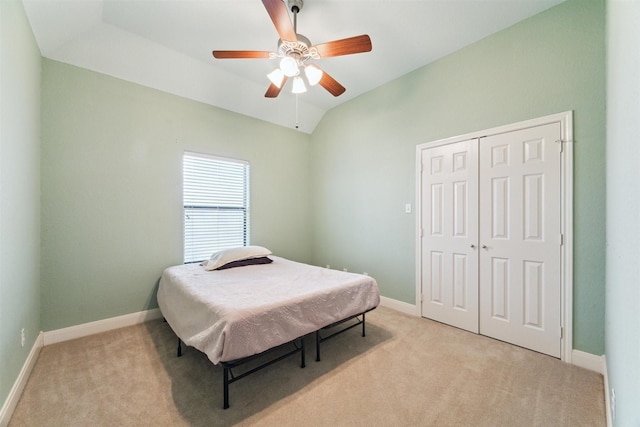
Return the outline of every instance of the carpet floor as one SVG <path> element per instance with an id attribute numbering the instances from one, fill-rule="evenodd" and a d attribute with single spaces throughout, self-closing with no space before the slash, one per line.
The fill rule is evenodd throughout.
<path id="1" fill-rule="evenodd" d="M 425 319 L 406 315 L 383 306 L 367 314 L 367 336 L 362 338 L 358 327 L 322 344 L 322 361 L 316 362 L 312 336 L 307 337 L 307 366 L 301 370 L 299 356 L 292 356 L 230 385 L 230 409 L 222 410 L 222 368 L 211 363 L 204 354 L 192 348 L 183 348 L 183 357 L 176 357 L 177 339 L 168 324 L 159 320 L 48 346 L 43 348 L 8 426 L 431 426 L 605 426 L 603 376 L 563 362 L 557 359 Z"/>

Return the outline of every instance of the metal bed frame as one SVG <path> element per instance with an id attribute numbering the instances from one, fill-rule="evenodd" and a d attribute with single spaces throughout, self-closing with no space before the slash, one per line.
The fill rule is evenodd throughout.
<path id="1" fill-rule="evenodd" d="M 305 358 L 305 354 L 304 337 L 299 337 L 289 342 L 285 343 L 251 356 L 227 362 L 221 362 L 223 369 L 223 409 L 229 409 L 229 385 L 247 376 L 275 363 L 299 352 L 301 355 L 301 368 L 306 367 Z M 234 375 L 232 369 L 236 368 L 260 357 L 291 345 L 295 347 L 284 354 L 280 355 L 261 364 L 256 367 L 249 370 L 238 375 Z M 178 338 L 177 358 L 182 356 L 182 340 Z"/>
<path id="2" fill-rule="evenodd" d="M 320 344 L 325 341 L 340 334 L 360 325 L 362 325 L 362 329 L 361 336 L 365 337 L 366 333 L 365 326 L 365 314 L 375 308 L 372 308 L 362 313 L 348 317 L 339 321 L 335 322 L 320 329 L 315 332 L 316 348 L 316 362 L 320 362 Z M 356 319 L 356 322 L 352 324 L 330 334 L 324 337 L 321 335 L 321 331 L 330 329 L 340 325 L 353 319 Z M 362 317 L 360 320 L 360 315 Z"/>
<path id="3" fill-rule="evenodd" d="M 223 369 L 223 398 L 224 400 L 223 409 L 229 409 L 229 385 L 241 379 L 266 367 L 299 352 L 301 353 L 301 368 L 305 368 L 305 356 L 304 337 L 301 337 L 295 340 L 277 347 L 267 350 L 260 354 L 229 362 L 221 362 Z M 232 369 L 248 362 L 258 357 L 289 344 L 293 344 L 294 348 L 285 354 L 281 355 L 237 376 L 234 376 Z M 299 339 L 300 345 L 296 344 Z"/>
<path id="4" fill-rule="evenodd" d="M 301 368 L 305 368 L 305 354 L 304 335 L 291 341 L 272 348 L 258 354 L 235 360 L 226 362 L 221 362 L 223 369 L 223 409 L 229 409 L 229 385 L 249 375 L 299 352 L 301 355 Z M 316 361 L 320 362 L 320 344 L 330 339 L 359 325 L 362 325 L 362 337 L 365 337 L 365 314 L 375 308 L 373 308 L 362 313 L 348 317 L 321 328 L 315 332 L 316 348 Z M 291 346 L 295 347 L 286 353 L 269 360 L 245 372 L 235 375 L 232 370 L 251 361 L 282 348 L 293 345 Z M 348 322 L 356 318 L 356 322 L 330 334 L 323 337 L 320 332 L 323 330 L 327 330 Z M 177 357 L 182 357 L 182 340 L 178 337 Z"/>

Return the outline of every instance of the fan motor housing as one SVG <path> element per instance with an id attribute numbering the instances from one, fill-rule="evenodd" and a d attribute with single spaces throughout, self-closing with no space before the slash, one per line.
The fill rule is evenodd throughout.
<path id="1" fill-rule="evenodd" d="M 279 40 L 278 45 L 278 57 L 283 57 L 287 56 L 292 57 L 297 60 L 300 64 L 305 62 L 311 58 L 319 59 L 317 51 L 311 44 L 308 38 L 300 34 L 296 34 L 297 38 L 295 42 Z"/>

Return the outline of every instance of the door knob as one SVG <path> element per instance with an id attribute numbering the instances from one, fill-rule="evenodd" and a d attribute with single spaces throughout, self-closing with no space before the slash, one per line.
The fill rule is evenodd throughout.
<path id="1" fill-rule="evenodd" d="M 469 246 L 473 249 L 475 249 L 476 246 L 473 244 L 472 244 Z"/>
<path id="2" fill-rule="evenodd" d="M 482 245 L 483 250 L 484 249 L 488 249 L 489 248 L 485 245 Z"/>

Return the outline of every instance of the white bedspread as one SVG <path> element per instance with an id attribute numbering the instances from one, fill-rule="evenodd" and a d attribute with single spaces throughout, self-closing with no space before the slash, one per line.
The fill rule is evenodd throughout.
<path id="1" fill-rule="evenodd" d="M 307 265 L 275 256 L 270 256 L 274 263 L 248 266 L 216 271 L 207 271 L 198 264 L 179 265 L 165 269 L 160 280 L 158 295 L 158 302 L 163 315 L 174 331 L 183 342 L 204 352 L 213 363 L 230 361 L 250 356 L 287 342 L 343 319 L 377 307 L 380 297 L 376 281 L 368 276 Z"/>

